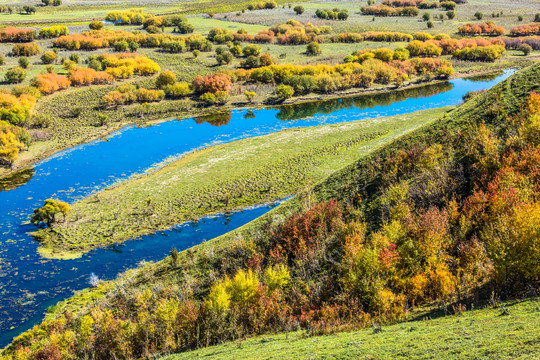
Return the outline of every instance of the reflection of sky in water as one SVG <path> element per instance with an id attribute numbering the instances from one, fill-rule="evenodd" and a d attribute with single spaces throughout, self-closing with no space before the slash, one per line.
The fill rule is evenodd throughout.
<path id="1" fill-rule="evenodd" d="M 144 237 L 144 241 L 131 241 L 112 249 L 92 251 L 80 259 L 64 261 L 41 259 L 36 251 L 37 243 L 26 233 L 35 229 L 26 223 L 33 209 L 41 204 L 45 199 L 53 197 L 72 202 L 100 189 L 165 162 L 171 161 L 188 152 L 212 145 L 271 133 L 290 128 L 324 125 L 413 112 L 420 110 L 458 104 L 465 93 L 490 87 L 511 74 L 507 72 L 495 79 L 487 81 L 452 80 L 450 85 L 437 85 L 411 91 L 324 102 L 279 109 L 266 109 L 253 111 L 253 116 L 246 116 L 247 110 L 234 110 L 229 121 L 219 127 L 200 120 L 169 121 L 157 125 L 141 128 L 129 126 L 108 136 L 106 141 L 98 140 L 62 151 L 38 163 L 33 174 L 26 174 L 29 181 L 12 190 L 0 191 L 0 346 L 6 344 L 11 338 L 41 319 L 41 314 L 46 308 L 86 285 L 86 279 L 91 272 L 107 279 L 114 278 L 117 273 L 135 265 L 142 260 L 158 260 L 164 257 L 172 246 L 183 249 L 226 232 L 266 212 L 265 207 L 248 210 L 230 217 L 230 225 L 224 226 L 224 216 L 208 219 L 200 223 L 198 228 L 187 226 L 181 231 L 172 231 Z M 0 183 L 0 190 L 6 185 Z"/>

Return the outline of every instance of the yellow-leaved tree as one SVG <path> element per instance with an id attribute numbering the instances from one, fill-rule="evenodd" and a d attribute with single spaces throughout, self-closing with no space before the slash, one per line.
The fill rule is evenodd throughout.
<path id="1" fill-rule="evenodd" d="M 13 126 L 8 123 L 4 121 L 0 121 L 0 164 L 11 166 L 18 156 L 20 151 L 26 146 L 19 140 L 16 134 L 12 131 Z"/>

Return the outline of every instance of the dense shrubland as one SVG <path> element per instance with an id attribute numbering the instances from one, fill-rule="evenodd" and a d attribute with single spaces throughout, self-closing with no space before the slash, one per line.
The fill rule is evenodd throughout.
<path id="1" fill-rule="evenodd" d="M 277 44 L 290 44 L 292 45 L 307 44 L 314 41 L 321 42 L 322 40 L 321 34 L 329 33 L 332 29 L 327 26 L 317 27 L 311 24 L 312 23 L 303 24 L 295 20 L 289 20 L 284 24 L 277 24 L 272 26 L 269 30 L 273 32 L 277 37 Z"/>
<path id="2" fill-rule="evenodd" d="M 336 8 L 334 9 L 317 9 L 315 13 L 316 17 L 325 20 L 327 19 L 330 20 L 346 20 L 349 16 L 348 11 L 345 9 L 340 9 Z"/>
<path id="3" fill-rule="evenodd" d="M 536 35 L 540 35 L 540 23 L 536 23 L 534 24 L 522 25 L 511 28 L 511 35 L 516 36 L 525 36 Z"/>
<path id="4" fill-rule="evenodd" d="M 505 30 L 502 26 L 497 26 L 493 21 L 488 21 L 481 24 L 477 24 L 469 23 L 459 27 L 458 30 L 460 34 L 468 36 L 485 35 L 497 36 L 501 36 L 505 34 Z"/>
<path id="5" fill-rule="evenodd" d="M 55 25 L 57 26 L 45 27 L 40 29 L 39 33 L 39 37 L 44 39 L 60 37 L 61 36 L 68 35 L 69 31 L 67 27 L 62 25 Z"/>
<path id="6" fill-rule="evenodd" d="M 395 32 L 384 32 L 368 31 L 370 32 L 358 33 L 342 33 L 330 36 L 330 41 L 336 43 L 357 43 L 365 41 L 384 42 L 398 42 L 409 41 L 413 40 L 413 35 L 405 33 Z"/>
<path id="7" fill-rule="evenodd" d="M 362 6 L 361 9 L 362 14 L 367 15 L 386 17 L 391 16 L 408 16 L 413 17 L 418 16 L 419 12 L 420 12 L 418 8 L 414 6 L 396 7 L 392 7 L 382 4 L 371 6 Z"/>
<path id="8" fill-rule="evenodd" d="M 428 127 L 410 134 L 334 175 L 288 207 L 293 209 L 305 206 L 306 210 L 265 218 L 257 230 L 247 229 L 225 243 L 215 243 L 179 254 L 175 251 L 164 261 L 129 272 L 116 283 L 107 283 L 85 295 L 92 300 L 74 312 L 69 307 L 15 339 L 3 354 L 5 359 L 115 359 L 147 358 L 156 354 L 193 349 L 255 334 L 304 328 L 312 335 L 403 319 L 408 307 L 431 303 L 446 307 L 453 303 L 471 302 L 475 306 L 482 299 L 512 296 L 537 287 L 540 281 L 538 234 L 540 219 L 538 164 L 540 120 L 539 69 L 538 65 L 520 72 L 494 89 L 472 98 L 462 106 Z"/>
<path id="9" fill-rule="evenodd" d="M 460 50 L 457 50 L 453 53 L 453 57 L 460 60 L 475 61 L 494 61 L 500 58 L 505 52 L 505 47 L 498 45 L 491 45 L 493 46 L 479 47 L 481 46 L 471 47 L 466 47 Z"/>
<path id="10" fill-rule="evenodd" d="M 35 31 L 28 29 L 22 29 L 8 26 L 0 30 L 0 42 L 4 43 L 5 42 L 30 42 L 34 40 L 36 36 Z"/>
<path id="11" fill-rule="evenodd" d="M 518 49 L 521 45 L 525 44 L 531 46 L 531 49 L 536 50 L 540 50 L 540 38 L 536 37 L 527 37 L 523 38 L 504 38 L 503 40 L 505 44 L 506 49 Z"/>
<path id="12" fill-rule="evenodd" d="M 162 90 L 158 90 L 148 89 L 140 87 L 138 88 L 134 85 L 121 85 L 115 90 L 106 94 L 103 98 L 104 107 L 111 107 L 134 103 L 134 102 L 145 103 L 160 101 L 165 97 L 165 92 Z"/>
<path id="13" fill-rule="evenodd" d="M 117 11 L 112 11 L 107 13 L 105 17 L 105 21 L 113 22 L 117 25 L 141 25 L 149 18 L 154 15 L 145 13 L 144 13 L 142 9 L 129 9 L 131 10 Z"/>

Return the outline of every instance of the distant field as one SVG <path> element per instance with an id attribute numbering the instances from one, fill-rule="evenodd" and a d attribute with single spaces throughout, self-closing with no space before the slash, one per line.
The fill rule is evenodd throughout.
<path id="1" fill-rule="evenodd" d="M 174 13 L 194 14 L 212 11 L 216 13 L 221 12 L 244 10 L 253 1 L 245 0 L 235 1 L 233 2 L 225 0 L 176 0 L 168 1 L 164 0 L 152 1 L 128 0 L 85 1 L 77 0 L 74 1 L 64 0 L 61 6 L 46 6 L 36 5 L 37 11 L 34 15 L 21 14 L 16 12 L 12 14 L 0 14 L 0 23 L 11 22 L 27 23 L 38 22 L 52 22 L 56 23 L 86 21 L 98 18 L 102 18 L 108 11 L 117 10 L 126 10 L 132 8 L 139 8 L 155 14 Z M 17 1 L 10 0 L 1 4 L 3 4 L 14 7 L 23 6 L 29 4 Z M 277 0 L 278 4 L 286 2 L 281 0 Z"/>
<path id="2" fill-rule="evenodd" d="M 289 359 L 293 360 L 308 359 L 486 359 L 538 359 L 540 352 L 540 342 L 537 337 L 540 332 L 540 302 L 538 297 L 520 302 L 508 302 L 497 308 L 490 307 L 479 310 L 465 312 L 457 317 L 450 308 L 448 314 L 412 313 L 411 321 L 382 327 L 376 331 L 371 328 L 356 331 L 309 337 L 304 331 L 286 334 L 259 336 L 240 341 L 164 357 L 162 360 L 178 360 L 198 358 L 227 360 L 231 359 L 266 359 Z"/>
<path id="3" fill-rule="evenodd" d="M 442 32 L 452 34 L 457 32 L 457 27 L 469 22 L 478 23 L 488 20 L 493 20 L 496 24 L 506 28 L 532 22 L 534 18 L 534 14 L 540 10 L 539 2 L 535 0 L 514 1 L 510 0 L 496 0 L 492 1 L 478 0 L 470 0 L 465 4 L 459 4 L 456 8 L 456 18 L 452 20 L 434 20 L 434 29 L 428 29 L 425 22 L 419 17 L 377 17 L 362 15 L 360 11 L 361 6 L 367 5 L 367 1 L 341 1 L 337 2 L 327 1 L 319 1 L 302 3 L 305 9 L 303 15 L 296 15 L 292 8 L 287 7 L 270 10 L 264 10 L 241 13 L 234 13 L 216 14 L 216 18 L 222 19 L 226 18 L 231 20 L 255 24 L 271 25 L 292 18 L 302 22 L 310 22 L 317 26 L 324 25 L 332 26 L 335 32 L 358 31 L 396 31 L 411 32 L 424 31 L 434 34 Z M 315 10 L 323 8 L 343 8 L 349 11 L 349 18 L 345 21 L 322 20 L 315 17 Z M 446 13 L 440 9 L 420 10 L 420 15 L 427 12 L 433 16 Z M 482 12 L 485 16 L 480 22 L 473 15 L 478 11 Z M 503 12 L 502 16 L 494 18 L 490 17 L 492 13 L 498 13 Z M 518 21 L 518 15 L 524 15 L 523 23 Z"/>

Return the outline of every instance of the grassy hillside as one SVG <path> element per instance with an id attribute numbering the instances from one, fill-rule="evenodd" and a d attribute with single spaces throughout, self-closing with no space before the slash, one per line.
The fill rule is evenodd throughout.
<path id="1" fill-rule="evenodd" d="M 280 359 L 378 359 L 469 359 L 537 359 L 540 352 L 540 343 L 537 336 L 540 331 L 540 302 L 537 298 L 527 300 L 503 303 L 495 307 L 491 306 L 478 310 L 441 314 L 432 317 L 429 313 L 416 312 L 411 315 L 411 320 L 402 323 L 379 327 L 372 327 L 356 331 L 350 331 L 312 337 L 302 331 L 284 334 L 260 336 L 179 354 L 164 357 L 163 360 L 177 360 L 199 358 L 211 360 L 216 359 L 224 360 L 233 359 L 259 360 Z"/>
<path id="2" fill-rule="evenodd" d="M 411 308 L 432 304 L 442 309 L 463 305 L 476 308 L 490 299 L 509 299 L 538 293 L 540 281 L 540 175 L 538 171 L 540 148 L 540 95 L 534 93 L 540 87 L 540 63 L 519 72 L 487 92 L 475 97 L 437 122 L 402 137 L 330 177 L 308 192 L 240 230 L 181 253 L 172 252 L 170 257 L 156 264 L 145 264 L 112 282 L 107 282 L 86 291 L 56 306 L 43 323 L 18 337 L 3 353 L 4 359 L 111 359 L 147 358 L 159 354 L 186 351 L 256 335 L 304 329 L 311 335 L 321 335 L 344 329 L 371 327 L 373 323 L 390 324 L 406 319 Z M 485 351 L 488 357 L 525 356 L 534 348 L 525 336 L 516 353 L 507 352 L 507 346 L 494 343 Z M 509 337 L 514 333 L 508 329 L 500 332 Z"/>

